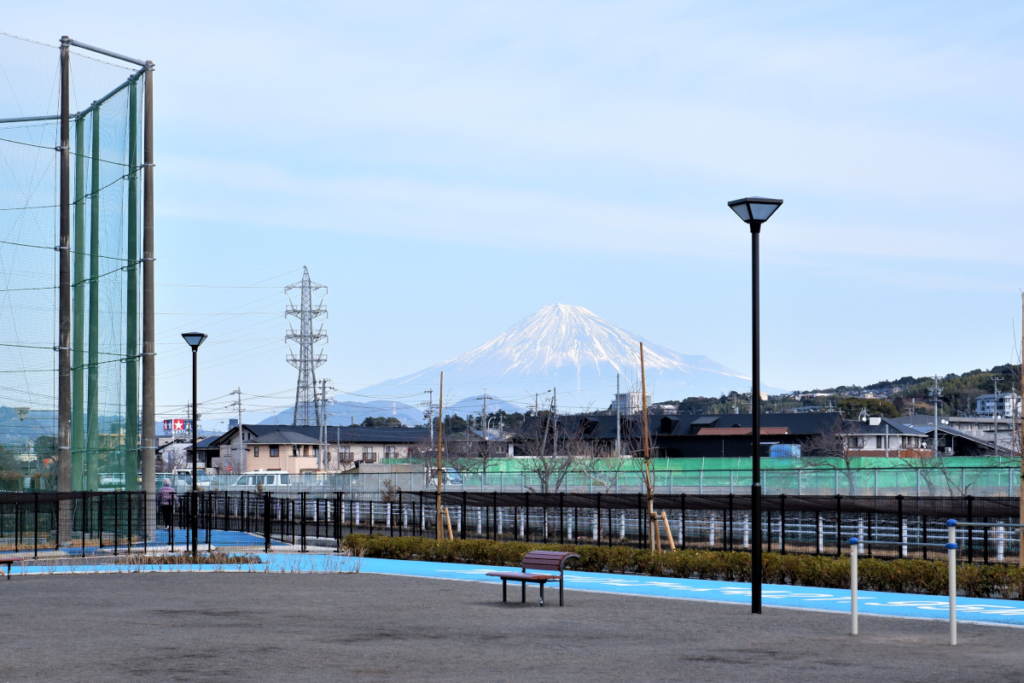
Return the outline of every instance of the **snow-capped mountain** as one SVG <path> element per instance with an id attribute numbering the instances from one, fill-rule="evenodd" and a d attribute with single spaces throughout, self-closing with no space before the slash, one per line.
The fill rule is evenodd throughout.
<path id="1" fill-rule="evenodd" d="M 360 390 L 360 394 L 378 396 L 409 395 L 438 385 L 440 371 L 444 372 L 446 402 L 478 395 L 486 389 L 487 393 L 529 407 L 534 403 L 533 394 L 557 387 L 559 409 L 572 410 L 582 407 L 607 408 L 615 393 L 617 372 L 621 377 L 622 392 L 640 389 L 639 343 L 644 342 L 647 389 L 654 401 L 681 399 L 692 396 L 716 396 L 732 390 L 749 393 L 751 379 L 704 356 L 680 354 L 618 327 L 580 306 L 556 304 L 544 307 L 486 343 L 460 356 L 412 374 Z M 552 394 L 543 394 L 540 401 L 545 406 Z"/>

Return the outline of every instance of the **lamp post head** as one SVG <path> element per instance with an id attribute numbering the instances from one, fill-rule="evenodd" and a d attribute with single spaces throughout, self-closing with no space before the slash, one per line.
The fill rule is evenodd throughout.
<path id="1" fill-rule="evenodd" d="M 768 220 L 779 207 L 783 204 L 783 200 L 760 197 L 748 197 L 728 202 L 729 207 L 745 222 L 751 225 L 751 229 L 755 232 L 755 226 L 759 231 L 760 224 Z"/>
<path id="2" fill-rule="evenodd" d="M 191 332 L 189 333 L 183 333 L 182 336 L 186 342 L 193 350 L 197 350 L 200 345 L 207 339 L 207 334 L 196 332 Z"/>

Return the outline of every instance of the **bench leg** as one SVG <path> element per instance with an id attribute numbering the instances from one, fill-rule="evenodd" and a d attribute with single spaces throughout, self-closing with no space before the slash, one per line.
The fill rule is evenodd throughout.
<path id="1" fill-rule="evenodd" d="M 522 580 L 521 584 L 522 598 L 521 602 L 524 603 L 526 602 L 526 582 Z"/>
<path id="2" fill-rule="evenodd" d="M 544 587 L 545 583 L 540 581 L 539 585 L 540 599 L 540 606 L 543 607 L 544 603 Z"/>
<path id="3" fill-rule="evenodd" d="M 507 580 L 503 578 L 502 580 L 503 588 L 503 603 L 507 602 Z"/>

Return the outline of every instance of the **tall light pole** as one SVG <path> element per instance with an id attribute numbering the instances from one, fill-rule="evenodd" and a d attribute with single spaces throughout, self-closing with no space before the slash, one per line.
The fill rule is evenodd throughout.
<path id="1" fill-rule="evenodd" d="M 760 459 L 760 397 L 759 300 L 759 237 L 761 226 L 782 205 L 783 200 L 758 197 L 750 197 L 729 202 L 729 207 L 745 222 L 749 225 L 752 239 L 752 356 L 753 360 L 752 393 L 752 476 L 751 499 L 753 524 L 751 570 L 752 598 L 752 613 L 760 614 L 762 610 L 762 543 L 761 524 L 762 508 L 761 504 Z"/>
<path id="2" fill-rule="evenodd" d="M 197 556 L 198 549 L 197 484 L 197 448 L 198 444 L 197 401 L 197 352 L 199 347 L 207 338 L 206 334 L 195 332 L 181 334 L 192 350 L 192 367 L 193 371 L 192 394 L 192 489 L 190 508 L 193 561 Z"/>

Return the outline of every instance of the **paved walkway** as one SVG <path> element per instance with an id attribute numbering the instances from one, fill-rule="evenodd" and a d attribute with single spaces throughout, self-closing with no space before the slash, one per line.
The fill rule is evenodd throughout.
<path id="1" fill-rule="evenodd" d="M 566 571 L 566 590 L 707 601 L 750 605 L 750 589 L 748 584 L 712 581 Z M 857 596 L 861 615 L 871 615 L 948 621 L 949 599 L 941 596 L 871 592 L 861 590 Z M 358 563 L 359 572 L 440 579 L 449 579 L 500 584 L 500 579 L 487 577 L 486 573 L 500 568 L 488 566 L 363 558 Z M 850 591 L 809 587 L 765 585 L 762 592 L 765 606 L 844 613 L 850 614 Z M 957 621 L 1009 626 L 1024 627 L 1024 601 L 957 597 Z M 259 556 L 267 563 L 268 571 L 333 573 L 356 570 L 356 560 L 329 554 L 306 554 L 277 553 Z M 166 572 L 173 571 L 255 571 L 251 566 L 214 565 L 201 567 L 181 566 L 153 566 L 131 567 L 132 571 Z M 68 573 L 109 572 L 128 571 L 125 567 L 98 565 L 69 568 Z M 15 567 L 14 575 L 63 573 L 60 569 L 48 567 Z M 531 599 L 536 599 L 536 586 L 527 588 Z"/>
<path id="2" fill-rule="evenodd" d="M 767 608 L 763 615 L 751 615 L 747 606 L 701 600 L 655 599 L 577 590 L 568 593 L 566 607 L 537 606 L 535 588 L 527 605 L 500 602 L 500 587 L 477 581 L 445 581 L 383 574 L 165 573 L 97 574 L 35 577 L 0 581 L 0 596 L 7 618 L 0 621 L 0 681 L 186 681 L 190 683 L 255 681 L 272 683 L 357 682 L 616 683 L 620 682 L 727 683 L 873 682 L 930 683 L 944 680 L 1003 683 L 1020 680 L 1024 665 L 1024 629 L 962 624 L 959 647 L 947 646 L 947 625 L 941 621 L 863 617 L 860 637 L 849 637 L 846 614 Z M 368 560 L 365 569 L 388 569 Z M 640 590 L 632 584 L 618 590 Z"/>

